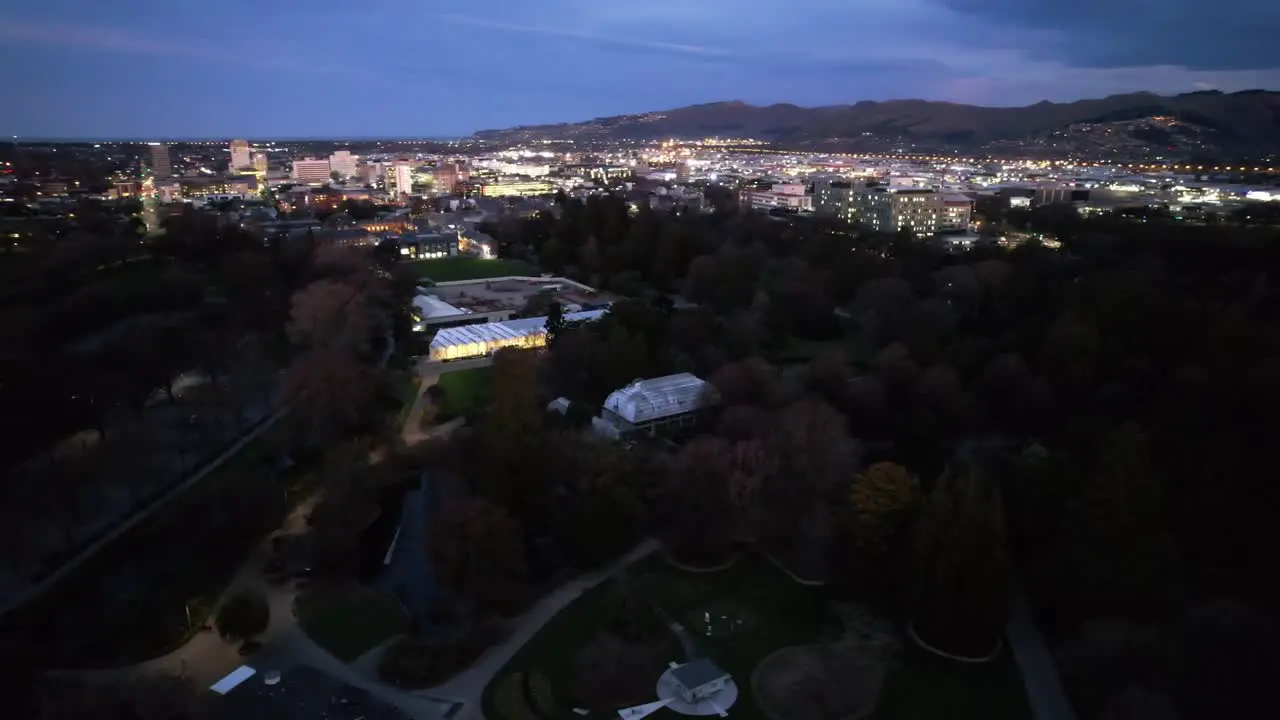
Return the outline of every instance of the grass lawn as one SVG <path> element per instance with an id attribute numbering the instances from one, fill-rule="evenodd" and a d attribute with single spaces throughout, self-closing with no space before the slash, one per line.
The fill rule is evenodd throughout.
<path id="1" fill-rule="evenodd" d="M 443 373 L 437 383 L 445 393 L 441 414 L 447 418 L 459 417 L 488 403 L 491 397 L 492 390 L 493 370 L 491 366 L 485 366 Z"/>
<path id="2" fill-rule="evenodd" d="M 536 268 L 522 261 L 501 259 L 486 259 L 469 256 L 457 256 L 453 257 L 407 262 L 404 267 L 419 279 L 428 279 L 435 282 L 443 282 L 513 276 L 535 276 L 539 274 Z"/>
<path id="3" fill-rule="evenodd" d="M 278 425 L 259 436 L 187 493 L 89 559 L 38 600 L 6 616 L 0 624 L 0 638 L 25 652 L 32 662 L 60 668 L 98 668 L 138 662 L 167 653 L 185 642 L 205 619 L 235 573 L 268 533 L 280 524 L 292 503 L 309 494 L 306 472 L 297 469 L 272 477 L 271 466 Z M 235 515 L 237 523 L 223 521 Z"/>
<path id="4" fill-rule="evenodd" d="M 343 662 L 350 662 L 390 638 L 403 632 L 407 626 L 408 618 L 400 602 L 388 592 L 363 586 L 354 586 L 343 588 L 314 588 L 296 598 L 294 610 L 300 626 L 309 637 Z"/>
<path id="5" fill-rule="evenodd" d="M 756 665 L 778 648 L 821 641 L 840 632 L 840 622 L 828 609 L 829 599 L 826 589 L 798 585 L 762 558 L 750 554 L 725 571 L 706 574 L 685 573 L 654 558 L 634 566 L 626 579 L 632 588 L 690 631 L 699 652 L 713 659 L 736 679 L 743 693 L 730 711 L 730 717 L 755 720 L 763 718 L 747 685 Z M 905 651 L 901 666 L 889 676 L 874 717 L 880 720 L 978 720 L 1025 720 L 1031 716 L 1016 671 L 1007 655 L 999 662 L 976 669 L 942 661 L 913 650 Z M 526 708 L 514 701 L 503 680 L 516 675 L 547 677 L 556 718 L 576 718 L 567 696 L 575 656 L 595 635 L 607 616 L 609 587 L 602 586 L 588 592 L 558 614 L 520 650 L 485 689 L 483 714 L 491 720 L 520 720 Z M 662 709 L 654 717 L 677 718 L 678 714 Z"/>

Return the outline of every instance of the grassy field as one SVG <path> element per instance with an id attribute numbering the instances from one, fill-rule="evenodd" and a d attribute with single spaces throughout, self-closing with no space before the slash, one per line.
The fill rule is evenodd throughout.
<path id="1" fill-rule="evenodd" d="M 747 686 L 754 668 L 777 648 L 810 643 L 838 634 L 841 624 L 830 610 L 827 590 L 799 585 L 763 559 L 749 555 L 727 570 L 706 574 L 684 573 L 654 559 L 633 567 L 625 582 L 691 633 L 699 653 L 711 658 L 733 676 L 744 691 L 730 712 L 733 718 L 756 720 L 763 718 Z M 877 720 L 1026 720 L 1030 715 L 1016 671 L 1007 655 L 999 663 L 975 668 L 948 663 L 909 649 L 888 680 L 874 716 Z M 567 720 L 575 717 L 567 694 L 576 655 L 590 642 L 606 619 L 610 589 L 607 583 L 588 592 L 558 614 L 515 655 L 484 691 L 484 714 L 491 720 L 521 720 L 528 708 L 512 693 L 510 677 L 543 678 L 539 708 L 544 714 Z M 674 718 L 678 715 L 663 709 L 653 717 Z M 605 718 L 605 713 L 592 713 L 592 717 Z"/>
<path id="2" fill-rule="evenodd" d="M 439 282 L 444 282 L 512 276 L 534 276 L 538 274 L 537 269 L 527 263 L 518 260 L 486 259 L 468 256 L 451 257 L 409 262 L 404 265 L 416 278 Z"/>
<path id="3" fill-rule="evenodd" d="M 450 372 L 441 375 L 437 384 L 444 390 L 445 395 L 440 414 L 447 418 L 459 417 L 487 404 L 491 396 L 492 388 L 493 370 L 491 366 L 486 366 Z"/>
<path id="4" fill-rule="evenodd" d="M 344 662 L 351 662 L 378 645 L 405 630 L 408 618 L 400 602 L 387 592 L 362 586 L 354 586 L 340 589 L 328 588 L 312 589 L 297 598 L 294 610 L 301 628 L 313 641 Z"/>
<path id="5" fill-rule="evenodd" d="M 95 555 L 35 602 L 6 616 L 0 626 L 0 637 L 9 647 L 24 648 L 32 661 L 60 668 L 112 667 L 142 661 L 168 652 L 184 643 L 206 618 L 231 578 L 268 532 L 278 526 L 292 504 L 309 494 L 308 473 L 300 469 L 274 475 L 271 466 L 278 445 L 277 426 L 259 436 L 187 493 Z M 238 523 L 225 523 L 216 519 L 235 515 Z"/>

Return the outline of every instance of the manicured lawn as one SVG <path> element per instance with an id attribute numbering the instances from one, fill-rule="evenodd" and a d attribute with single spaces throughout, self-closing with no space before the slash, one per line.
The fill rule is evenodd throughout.
<path id="1" fill-rule="evenodd" d="M 351 662 L 376 646 L 405 630 L 408 618 L 400 602 L 387 592 L 363 586 L 354 586 L 343 588 L 313 588 L 297 598 L 294 609 L 299 625 L 310 638 L 343 662 Z"/>
<path id="2" fill-rule="evenodd" d="M 827 590 L 799 585 L 757 555 L 746 555 L 730 568 L 716 573 L 698 574 L 676 570 L 655 557 L 632 568 L 623 582 L 688 629 L 699 652 L 714 660 L 734 677 L 743 692 L 729 713 L 732 718 L 763 719 L 749 688 L 751 673 L 764 658 L 782 647 L 823 641 L 838 636 L 842 625 L 830 610 Z M 1030 714 L 1015 668 L 1007 654 L 993 665 L 974 668 L 942 661 L 909 648 L 887 681 L 874 717 L 880 720 L 978 720 L 1027 720 Z M 607 584 L 589 591 L 559 613 L 513 657 L 485 690 L 484 715 L 491 720 L 523 720 L 523 706 L 513 702 L 503 680 L 516 675 L 542 675 L 548 678 L 555 718 L 577 718 L 567 694 L 575 657 L 595 636 L 607 616 L 610 589 Z M 654 718 L 675 718 L 679 715 L 663 709 Z M 591 715 L 604 719 L 604 712 Z"/>
<path id="3" fill-rule="evenodd" d="M 511 276 L 536 276 L 539 272 L 532 266 L 519 260 L 489 259 L 467 256 L 451 257 L 409 262 L 405 264 L 405 268 L 418 278 L 439 282 L 443 282 Z"/>
<path id="4" fill-rule="evenodd" d="M 46 663 L 55 668 L 101 668 L 139 662 L 167 653 L 184 643 L 205 619 L 232 577 L 269 531 L 279 526 L 291 503 L 306 494 L 306 474 L 300 470 L 273 476 L 270 467 L 282 422 L 250 443 L 190 491 L 89 559 L 36 601 L 6 616 L 0 624 L 0 638 L 21 648 L 32 664 Z M 234 524 L 223 521 L 229 515 L 238 518 Z"/>
<path id="5" fill-rule="evenodd" d="M 445 393 L 441 414 L 447 418 L 463 416 L 473 410 L 486 405 L 491 397 L 493 374 L 492 366 L 486 366 L 443 373 L 437 383 Z"/>

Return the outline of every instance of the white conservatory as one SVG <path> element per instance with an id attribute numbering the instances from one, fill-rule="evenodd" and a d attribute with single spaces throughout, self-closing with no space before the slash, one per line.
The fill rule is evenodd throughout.
<path id="1" fill-rule="evenodd" d="M 430 361 L 446 361 L 487 356 L 500 349 L 508 347 L 529 348 L 540 348 L 546 346 L 546 316 L 540 317 L 515 319 L 481 324 L 465 325 L 441 329 L 431 341 L 429 355 Z M 566 313 L 563 317 L 565 322 L 588 321 L 597 319 L 604 314 L 604 309 L 574 313 Z"/>
<path id="2" fill-rule="evenodd" d="M 602 435 L 617 437 L 643 432 L 655 435 L 659 428 L 693 425 L 698 411 L 716 402 L 716 393 L 710 384 L 690 373 L 680 373 L 667 376 L 636 381 L 610 394 L 605 401 L 599 417 L 593 419 L 593 428 Z"/>

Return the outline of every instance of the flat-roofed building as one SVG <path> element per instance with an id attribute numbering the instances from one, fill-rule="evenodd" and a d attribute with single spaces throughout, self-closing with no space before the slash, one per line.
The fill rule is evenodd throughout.
<path id="1" fill-rule="evenodd" d="M 330 174 L 331 170 L 328 158 L 305 158 L 293 161 L 292 175 L 294 179 L 300 182 L 311 183 L 322 183 L 327 182 L 331 179 Z"/>
<path id="2" fill-rule="evenodd" d="M 874 231 L 892 233 L 905 229 L 917 235 L 931 235 L 943 228 L 945 209 L 943 196 L 932 189 L 908 188 L 895 188 L 877 186 L 858 190 L 855 197 L 858 222 Z"/>
<path id="3" fill-rule="evenodd" d="M 546 316 L 443 328 L 431 341 L 429 355 L 431 361 L 446 361 L 488 356 L 500 349 L 511 347 L 528 349 L 546 347 Z M 602 317 L 606 310 L 594 310 L 575 313 L 566 313 L 562 318 L 567 322 L 590 321 Z"/>

